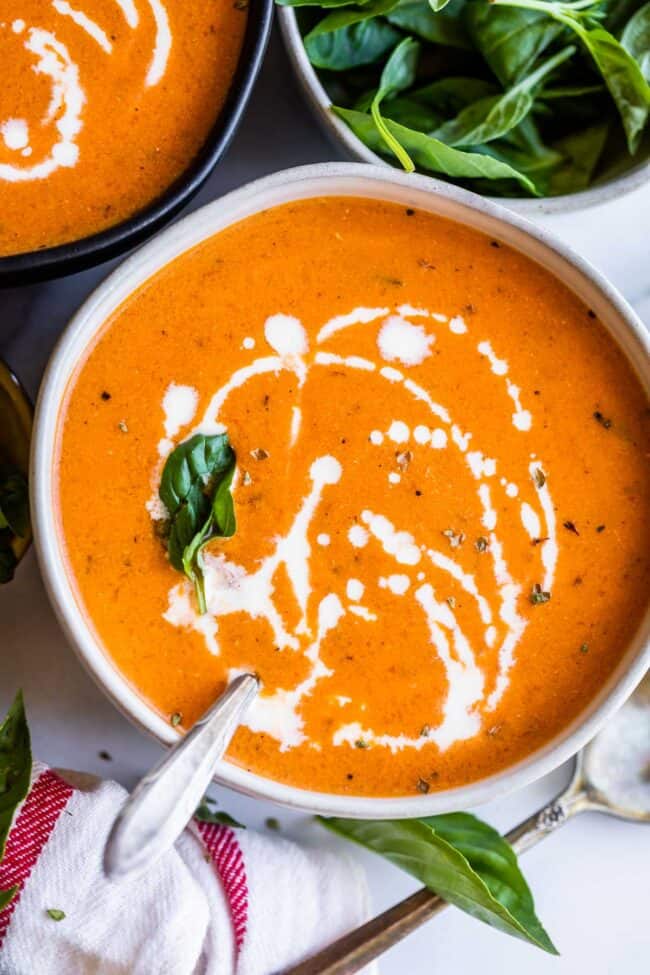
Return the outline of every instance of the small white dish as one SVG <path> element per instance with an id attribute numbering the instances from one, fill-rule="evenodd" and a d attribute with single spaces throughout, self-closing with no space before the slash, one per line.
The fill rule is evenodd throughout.
<path id="1" fill-rule="evenodd" d="M 396 168 L 384 158 L 371 150 L 355 135 L 347 125 L 330 110 L 331 101 L 306 53 L 294 8 L 290 7 L 277 7 L 277 14 L 286 49 L 304 95 L 320 124 L 334 145 L 343 151 L 349 159 L 381 166 L 392 169 Z M 617 176 L 596 184 L 581 192 L 546 198 L 525 198 L 485 197 L 528 216 L 570 212 L 601 204 L 629 193 L 650 180 L 650 158 L 632 165 Z M 435 176 L 429 176 L 437 183 Z"/>
<path id="2" fill-rule="evenodd" d="M 112 662 L 80 608 L 66 564 L 55 497 L 55 448 L 59 415 L 69 382 L 88 347 L 110 314 L 150 277 L 182 253 L 230 225 L 264 209 L 292 201 L 319 196 L 352 196 L 386 200 L 442 215 L 500 239 L 550 270 L 596 312 L 631 362 L 650 393 L 650 338 L 634 312 L 598 271 L 547 232 L 501 206 L 452 185 L 390 169 L 349 163 L 325 163 L 282 171 L 241 188 L 191 214 L 138 250 L 110 275 L 86 301 L 65 330 L 48 365 L 37 405 L 31 463 L 31 501 L 36 545 L 45 585 L 59 620 L 84 666 L 111 700 L 131 721 L 162 743 L 172 743 L 178 734 L 137 692 Z M 459 788 L 402 798 L 374 798 L 327 794 L 293 787 L 270 780 L 223 760 L 215 770 L 215 780 L 245 793 L 320 814 L 366 818 L 403 818 L 434 814 L 474 806 L 526 785 L 560 765 L 585 744 L 632 692 L 650 664 L 650 608 L 618 668 L 588 708 L 553 740 L 522 761 L 493 776 Z"/>

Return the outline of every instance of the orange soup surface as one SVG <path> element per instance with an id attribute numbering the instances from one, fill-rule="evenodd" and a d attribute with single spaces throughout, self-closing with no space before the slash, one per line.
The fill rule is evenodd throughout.
<path id="1" fill-rule="evenodd" d="M 135 214 L 165 191 L 186 169 L 203 144 L 223 105 L 238 59 L 246 21 L 246 4 L 226 0 L 51 0 L 0 0 L 0 64 L 3 68 L 0 92 L 0 257 L 65 243 L 99 232 Z"/>
<path id="2" fill-rule="evenodd" d="M 542 746 L 582 711 L 611 675 L 639 624 L 646 604 L 649 554 L 648 402 L 631 366 L 593 313 L 545 269 L 504 244 L 446 219 L 386 202 L 328 197 L 281 206 L 234 225 L 176 260 L 148 281 L 110 318 L 71 383 L 60 423 L 58 485 L 62 533 L 79 601 L 107 652 L 135 688 L 163 715 L 188 727 L 208 707 L 232 675 L 246 669 L 258 673 L 264 686 L 230 748 L 229 761 L 282 782 L 330 792 L 380 796 L 414 795 L 467 783 L 503 769 Z M 194 587 L 167 559 L 167 513 L 158 495 L 162 469 L 173 450 L 193 437 L 216 437 L 225 430 L 237 457 L 232 487 L 237 532 L 209 542 L 204 557 L 206 612 L 201 614 Z"/>

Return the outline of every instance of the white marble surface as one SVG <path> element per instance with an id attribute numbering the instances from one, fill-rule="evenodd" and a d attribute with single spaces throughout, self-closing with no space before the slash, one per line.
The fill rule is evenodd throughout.
<path id="1" fill-rule="evenodd" d="M 533 888 L 540 916 L 561 952 L 558 960 L 493 931 L 453 910 L 446 912 L 385 956 L 381 968 L 383 975 L 464 975 L 478 968 L 483 975 L 583 975 L 646 975 L 650 969 L 650 829 L 587 814 L 526 855 L 525 870 Z M 0 708 L 5 708 L 17 686 L 25 689 L 36 753 L 46 762 L 112 776 L 130 787 L 159 754 L 159 747 L 128 725 L 95 687 L 66 644 L 46 600 L 32 552 L 12 586 L 0 589 Z M 320 134 L 302 102 L 276 36 L 244 122 L 228 154 L 194 205 L 198 205 L 252 178 L 291 165 L 333 158 L 333 151 Z M 650 322 L 650 186 L 625 198 L 582 213 L 545 218 L 544 223 L 606 273 L 645 318 Z M 108 272 L 110 265 L 64 280 L 0 294 L 0 351 L 34 393 L 51 348 L 74 308 Z M 277 815 L 286 831 L 312 843 L 336 843 L 306 817 L 292 815 L 224 790 L 214 790 L 222 806 L 253 827 L 270 814 Z M 522 792 L 480 809 L 480 814 L 504 831 L 547 801 L 569 776 L 565 767 Z M 375 905 L 384 908 L 415 887 L 405 875 L 369 855 L 355 853 L 367 864 Z M 111 763 L 99 759 L 100 749 L 111 753 Z"/>

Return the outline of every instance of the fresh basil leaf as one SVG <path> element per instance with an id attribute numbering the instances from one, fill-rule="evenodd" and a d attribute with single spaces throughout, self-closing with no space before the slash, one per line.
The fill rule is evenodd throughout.
<path id="1" fill-rule="evenodd" d="M 450 118 L 475 101 L 499 92 L 497 88 L 492 82 L 477 78 L 452 76 L 447 78 L 440 79 L 410 92 L 410 97 L 431 107 L 445 117 Z"/>
<path id="2" fill-rule="evenodd" d="M 315 67 L 335 71 L 342 71 L 376 62 L 397 44 L 401 38 L 400 33 L 382 18 L 372 18 L 330 32 L 318 34 L 314 32 L 306 37 L 304 43 L 310 61 Z"/>
<path id="3" fill-rule="evenodd" d="M 590 84 L 584 83 L 583 84 L 567 85 L 549 87 L 545 87 L 541 95 L 545 101 L 560 99 L 572 99 L 601 94 L 606 91 L 605 86 L 599 83 L 594 83 Z"/>
<path id="4" fill-rule="evenodd" d="M 530 111 L 533 105 L 536 92 L 547 77 L 574 54 L 576 47 L 569 46 L 550 57 L 531 73 L 502 95 L 483 98 L 462 110 L 457 117 L 444 124 L 434 135 L 449 146 L 479 145 L 499 138 L 521 123 Z"/>
<path id="5" fill-rule="evenodd" d="M 633 154 L 638 147 L 650 113 L 650 87 L 643 75 L 638 63 L 614 37 L 601 27 L 588 30 L 577 25 L 575 29 L 591 54 L 616 104 L 625 130 L 629 151 Z"/>
<path id="6" fill-rule="evenodd" d="M 617 37 L 620 31 L 630 18 L 643 4 L 645 0 L 601 0 L 599 8 L 603 18 L 603 25 L 612 33 Z"/>
<path id="7" fill-rule="evenodd" d="M 468 5 L 465 18 L 468 31 L 476 47 L 503 86 L 508 87 L 518 81 L 527 74 L 540 55 L 560 36 L 564 26 L 555 22 L 543 11 L 496 6 L 491 0 L 476 0 Z"/>
<path id="8" fill-rule="evenodd" d="M 7 839 L 17 809 L 29 792 L 32 766 L 30 735 L 25 712 L 22 693 L 19 690 L 0 728 L 0 862 L 4 854 Z M 8 890 L 0 892 L 0 908 L 4 907 L 12 898 L 17 888 L 13 887 Z"/>
<path id="9" fill-rule="evenodd" d="M 387 15 L 387 20 L 392 24 L 431 43 L 462 49 L 471 50 L 471 44 L 461 16 L 460 15 L 468 0 L 451 0 L 443 13 L 434 13 L 427 0 L 403 0 Z"/>
<path id="10" fill-rule="evenodd" d="M 443 120 L 439 114 L 424 104 L 410 97 L 398 97 L 388 100 L 382 107 L 383 115 L 393 121 L 410 128 L 429 134 L 441 124 Z M 355 108 L 361 111 L 365 111 L 365 107 L 358 103 Z"/>
<path id="11" fill-rule="evenodd" d="M 423 169 L 457 178 L 514 179 L 531 194 L 537 195 L 536 187 L 530 179 L 507 164 L 493 158 L 475 153 L 459 150 L 448 146 L 436 139 L 386 119 L 387 128 L 406 150 L 417 165 Z M 379 135 L 371 117 L 364 114 L 332 106 L 332 111 L 346 122 L 361 141 L 374 151 L 380 153 L 385 151 L 384 143 Z"/>
<path id="12" fill-rule="evenodd" d="M 214 475 L 227 469 L 232 463 L 234 455 L 226 433 L 209 436 L 197 434 L 177 446 L 169 455 L 164 465 L 159 492 L 160 497 L 172 520 L 196 488 L 202 489 Z"/>
<path id="13" fill-rule="evenodd" d="M 325 17 L 305 36 L 304 41 L 306 45 L 322 35 L 329 34 L 388 13 L 399 4 L 399 0 L 371 0 L 363 6 L 355 6 L 350 9 L 334 11 Z"/>
<path id="14" fill-rule="evenodd" d="M 184 571 L 184 554 L 187 547 L 204 525 L 210 513 L 210 499 L 205 493 L 210 481 L 229 468 L 234 458 L 226 433 L 208 437 L 198 434 L 176 447 L 168 457 L 163 470 L 159 491 L 159 495 L 169 514 L 168 551 L 171 564 L 179 571 Z"/>
<path id="15" fill-rule="evenodd" d="M 535 913 L 534 903 L 529 887 L 519 868 L 517 857 L 509 843 L 494 829 L 473 815 L 465 813 L 453 813 L 424 818 L 420 821 L 430 826 L 438 836 L 447 842 L 463 855 L 473 870 L 480 876 L 492 895 L 526 931 L 529 939 L 548 952 L 558 954 Z"/>
<path id="16" fill-rule="evenodd" d="M 449 4 L 450 0 L 428 0 L 430 7 L 433 12 L 439 12 Z"/>
<path id="17" fill-rule="evenodd" d="M 601 26 L 595 24 L 592 8 L 577 9 L 569 3 L 554 2 L 548 4 L 548 15 L 574 32 L 590 54 L 604 81 L 617 107 L 625 132 L 629 151 L 633 155 L 639 144 L 650 113 L 650 88 L 637 62 L 619 42 L 616 38 Z M 494 7 L 534 8 L 538 12 L 540 5 L 539 0 L 492 0 Z M 597 12 L 598 6 L 596 1 L 593 9 Z"/>
<path id="18" fill-rule="evenodd" d="M 202 550 L 209 541 L 218 537 L 230 537 L 236 530 L 234 506 L 230 489 L 235 467 L 235 455 L 229 443 L 227 434 L 208 436 L 198 434 L 176 447 L 168 457 L 163 470 L 159 494 L 169 513 L 167 547 L 170 561 L 174 568 L 185 573 L 194 585 L 200 612 L 207 611 L 204 588 Z"/>
<path id="19" fill-rule="evenodd" d="M 325 9 L 359 5 L 363 3 L 363 0 L 276 0 L 276 3 L 281 6 L 298 7 L 310 7 L 315 6 Z"/>
<path id="20" fill-rule="evenodd" d="M 14 885 L 6 890 L 0 892 L 0 910 L 4 909 L 5 906 L 12 900 L 16 893 L 18 889 L 18 885 Z"/>
<path id="21" fill-rule="evenodd" d="M 27 480 L 22 472 L 11 464 L 0 465 L 0 528 L 9 528 L 15 536 L 23 538 L 29 533 L 29 512 Z"/>
<path id="22" fill-rule="evenodd" d="M 381 103 L 384 99 L 397 94 L 407 88 L 411 87 L 414 81 L 420 47 L 419 43 L 410 38 L 405 38 L 393 51 L 382 72 L 379 85 L 371 103 L 370 112 L 377 129 L 386 145 L 394 154 L 407 172 L 413 171 L 415 167 L 413 162 L 398 140 L 393 135 L 385 123 L 380 110 Z"/>
<path id="23" fill-rule="evenodd" d="M 225 811 L 212 810 L 205 797 L 194 813 L 194 818 L 200 822 L 228 826 L 232 828 L 237 828 L 243 829 L 247 828 L 237 821 Z"/>
<path id="24" fill-rule="evenodd" d="M 554 148 L 562 153 L 563 161 L 550 175 L 547 187 L 548 195 L 560 195 L 582 191 L 590 185 L 595 169 L 602 154 L 609 132 L 609 122 L 604 122 L 587 128 L 579 132 L 570 134 L 554 144 Z"/>
<path id="25" fill-rule="evenodd" d="M 621 35 L 621 43 L 624 48 L 637 62 L 646 81 L 650 81 L 650 2 L 646 2 L 628 21 Z"/>
<path id="26" fill-rule="evenodd" d="M 416 878 L 447 901 L 474 917 L 501 931 L 531 943 L 553 954 L 557 952 L 536 916 L 530 892 L 520 872 L 513 852 L 506 842 L 490 827 L 466 813 L 420 820 L 373 821 L 334 819 L 320 819 L 327 828 L 381 855 Z"/>
<path id="27" fill-rule="evenodd" d="M 546 145 L 542 139 L 532 116 L 528 115 L 518 126 L 510 131 L 501 139 L 491 142 L 480 150 L 504 162 L 533 179 L 538 187 L 544 184 L 544 177 L 549 171 L 558 167 L 563 161 L 563 155 L 556 149 Z"/>
<path id="28" fill-rule="evenodd" d="M 234 454 L 231 463 L 227 469 L 221 473 L 215 487 L 209 514 L 205 523 L 185 547 L 182 556 L 182 569 L 194 585 L 200 613 L 205 613 L 207 608 L 204 584 L 204 571 L 203 550 L 210 541 L 220 538 L 230 537 L 236 532 L 236 521 L 231 486 L 235 468 Z"/>

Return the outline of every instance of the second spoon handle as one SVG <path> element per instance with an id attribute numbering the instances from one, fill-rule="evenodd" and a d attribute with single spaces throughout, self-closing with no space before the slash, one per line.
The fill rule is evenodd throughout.
<path id="1" fill-rule="evenodd" d="M 174 843 L 189 821 L 211 779 L 214 767 L 225 751 L 245 711 L 257 693 L 259 685 L 257 678 L 250 674 L 242 674 L 234 679 L 208 711 L 138 784 L 119 813 L 109 835 L 104 852 L 104 870 L 109 878 L 116 879 L 128 873 L 143 871 Z"/>
<path id="2" fill-rule="evenodd" d="M 353 975 L 400 941 L 448 905 L 446 901 L 425 887 L 411 895 L 336 941 L 315 955 L 283 971 L 280 975 Z M 505 835 L 517 854 L 527 850 L 582 809 L 583 794 L 574 778 L 569 788 L 547 805 Z"/>

